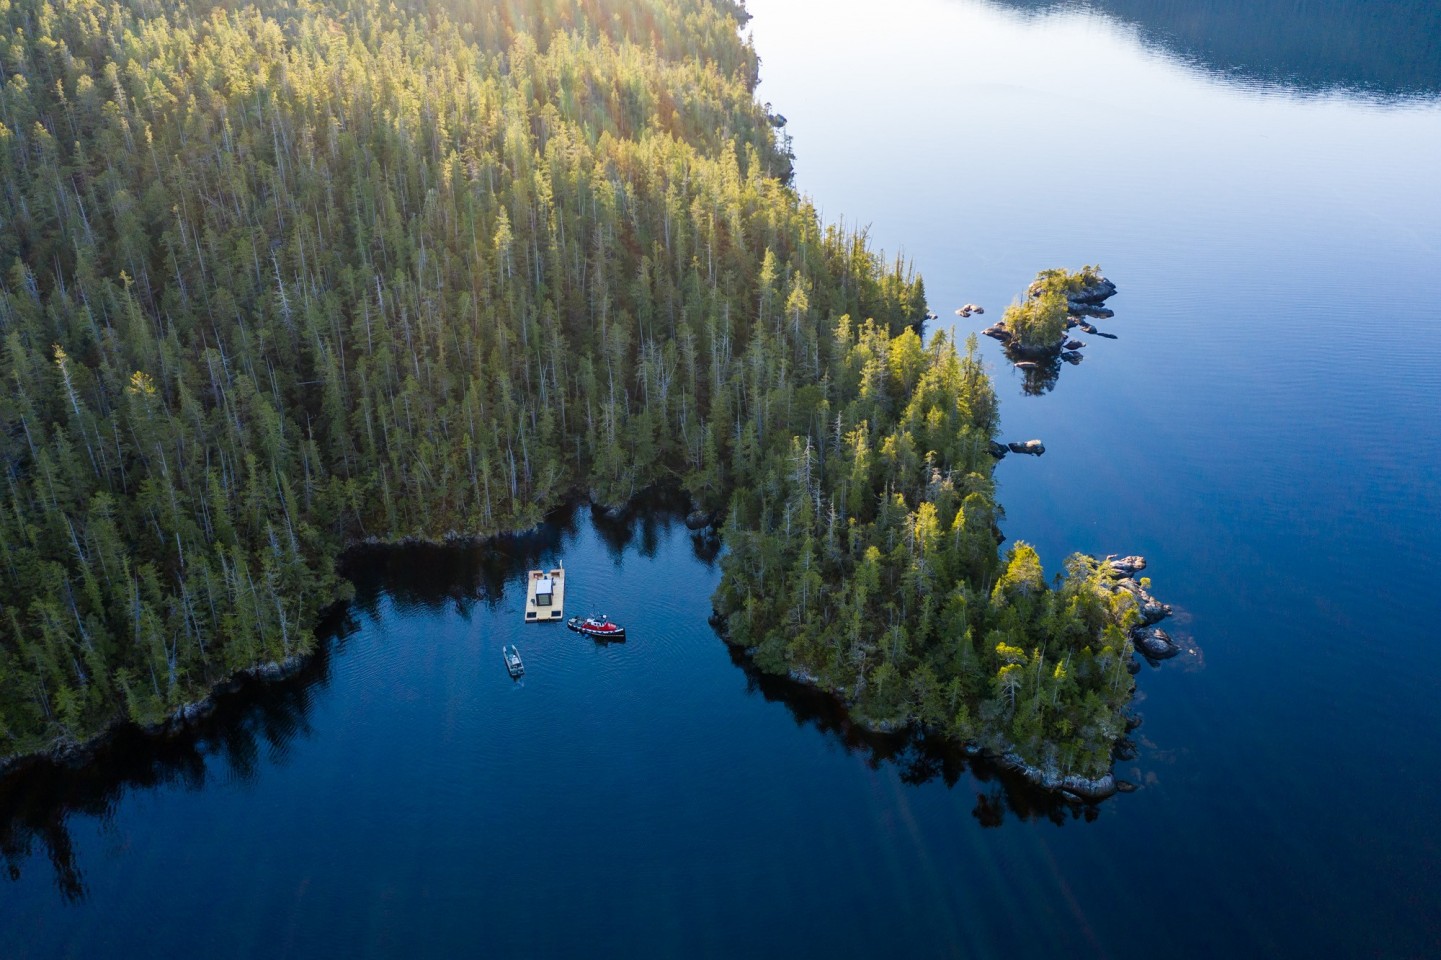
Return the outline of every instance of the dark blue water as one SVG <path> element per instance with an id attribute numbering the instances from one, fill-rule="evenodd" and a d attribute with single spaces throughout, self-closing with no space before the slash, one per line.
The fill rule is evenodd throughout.
<path id="1" fill-rule="evenodd" d="M 1003 397 L 1004 439 L 1043 438 L 1049 452 L 999 464 L 1008 536 L 1033 542 L 1053 569 L 1070 550 L 1143 552 L 1189 654 L 1140 676 L 1138 756 L 1117 771 L 1143 788 L 1079 814 L 924 746 L 859 738 L 824 701 L 747 674 L 704 622 L 719 570 L 677 522 L 596 528 L 584 510 L 541 537 L 474 551 L 408 551 L 359 561 L 360 597 L 330 654 L 285 684 L 239 691 L 196 740 L 122 745 L 87 771 L 33 778 L 9 807 L 17 878 L 0 882 L 0 956 L 673 956 L 1432 956 L 1441 954 L 1441 837 L 1435 793 L 1441 778 L 1437 564 L 1441 557 L 1441 377 L 1434 354 L 1441 327 L 1441 122 L 1433 61 L 1371 36 L 1370 4 L 1327 4 L 1381 70 L 1297 72 L 1294 51 L 1233 44 L 1207 57 L 1171 23 L 1128 20 L 1123 4 L 1055 8 L 949 0 L 749 1 L 768 99 L 791 120 L 800 189 L 916 261 L 938 314 L 972 300 L 988 309 L 959 330 L 979 330 L 1044 266 L 1099 262 L 1122 289 L 1080 363 L 1035 397 L 990 340 L 981 341 Z M 564 559 L 573 610 L 600 605 L 631 629 L 629 642 L 601 647 L 558 628 L 520 624 L 522 570 Z M 520 644 L 529 672 L 513 685 L 498 658 L 504 642 Z"/>

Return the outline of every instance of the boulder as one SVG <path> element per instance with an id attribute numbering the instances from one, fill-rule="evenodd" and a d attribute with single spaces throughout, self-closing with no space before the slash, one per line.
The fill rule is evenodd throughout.
<path id="1" fill-rule="evenodd" d="M 1115 340 L 1118 339 L 1118 336 L 1114 334 L 1104 332 L 1096 331 L 1095 335 L 1103 338 Z"/>
<path id="2" fill-rule="evenodd" d="M 1144 557 L 1135 555 L 1118 558 L 1112 555 L 1106 557 L 1106 563 L 1117 577 L 1130 577 L 1147 568 L 1147 562 Z"/>
<path id="3" fill-rule="evenodd" d="M 1012 452 L 1037 456 L 1044 454 L 1045 450 L 1044 444 L 1038 439 L 1034 439 L 1023 442 L 1011 442 L 1007 445 Z"/>
<path id="4" fill-rule="evenodd" d="M 1086 346 L 1085 342 L 1073 339 L 1071 339 L 1064 344 L 1064 348 L 1067 350 L 1073 351 L 1081 349 Z"/>
<path id="5" fill-rule="evenodd" d="M 1082 330 L 1089 334 L 1094 335 L 1098 333 L 1097 328 L 1086 322 L 1082 321 L 1077 324 Z"/>
<path id="6" fill-rule="evenodd" d="M 997 323 L 983 330 L 982 335 L 995 339 L 1004 343 L 1009 343 L 1013 336 L 1010 331 L 1006 329 L 1003 323 Z"/>
<path id="7" fill-rule="evenodd" d="M 1153 597 L 1143 592 L 1142 596 L 1138 597 L 1139 609 L 1144 623 L 1148 625 L 1153 624 L 1172 615 L 1172 609 L 1170 605 L 1159 602 Z"/>
<path id="8" fill-rule="evenodd" d="M 1105 277 L 1101 277 L 1094 283 L 1076 292 L 1070 294 L 1070 299 L 1083 303 L 1098 304 L 1115 295 L 1117 291 L 1116 285 Z"/>
<path id="9" fill-rule="evenodd" d="M 996 441 L 992 440 L 988 444 L 988 451 L 992 457 L 998 460 L 1004 458 L 1008 452 L 1008 448 L 1004 445 Z"/>
<path id="10" fill-rule="evenodd" d="M 1180 652 L 1180 648 L 1171 639 L 1167 633 L 1159 628 L 1136 630 L 1132 636 L 1133 642 L 1138 650 L 1151 660 L 1164 660 L 1175 656 Z"/>
<path id="11" fill-rule="evenodd" d="M 1082 354 L 1072 351 L 1061 352 L 1060 358 L 1067 363 L 1074 365 L 1081 363 L 1084 358 Z"/>

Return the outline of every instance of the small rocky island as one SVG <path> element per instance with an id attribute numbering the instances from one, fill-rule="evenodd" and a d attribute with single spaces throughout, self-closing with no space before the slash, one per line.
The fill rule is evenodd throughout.
<path id="1" fill-rule="evenodd" d="M 1072 338 L 1070 331 L 1077 328 L 1090 335 L 1115 340 L 1115 335 L 1099 331 L 1089 320 L 1114 317 L 1114 312 L 1103 304 L 1117 292 L 1116 285 L 1102 274 L 1098 266 L 1087 266 L 1076 272 L 1054 269 L 1041 272 L 1028 288 L 1025 300 L 1011 305 L 1000 320 L 983 330 L 982 334 L 1003 343 L 1007 357 L 1016 368 L 1027 372 L 1028 384 L 1034 378 L 1045 382 L 1041 388 L 1027 391 L 1038 394 L 1053 385 L 1061 360 L 1074 365 L 1080 363 L 1085 342 Z"/>

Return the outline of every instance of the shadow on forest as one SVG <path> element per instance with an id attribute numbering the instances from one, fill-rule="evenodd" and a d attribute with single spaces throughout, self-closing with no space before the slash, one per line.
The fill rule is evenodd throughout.
<path id="1" fill-rule="evenodd" d="M 973 815 L 983 827 L 1001 827 L 1007 815 L 1026 821 L 1046 819 L 1058 825 L 1077 820 L 1092 822 L 1100 815 L 1096 805 L 1069 800 L 1053 792 L 1043 790 L 993 759 L 969 755 L 955 743 L 910 732 L 883 734 L 864 729 L 853 722 L 844 706 L 832 695 L 789 678 L 762 673 L 740 648 L 729 646 L 731 661 L 746 674 L 748 692 L 760 694 L 767 702 L 783 702 L 799 726 L 811 725 L 843 746 L 848 752 L 862 756 L 873 770 L 888 762 L 899 768 L 901 781 L 913 787 L 937 780 L 954 789 L 966 774 L 978 789 Z"/>

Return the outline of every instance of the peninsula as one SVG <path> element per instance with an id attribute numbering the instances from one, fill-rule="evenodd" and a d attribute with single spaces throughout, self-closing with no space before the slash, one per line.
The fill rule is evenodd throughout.
<path id="1" fill-rule="evenodd" d="M 784 119 L 755 101 L 759 60 L 740 32 L 748 16 L 733 0 L 527 0 L 499 5 L 447 0 L 156 3 L 18 0 L 0 9 L 6 67 L 0 99 L 0 367 L 7 385 L 0 402 L 0 759 L 71 749 L 124 720 L 151 726 L 182 716 L 218 682 L 308 654 L 320 610 L 348 596 L 334 560 L 351 543 L 489 535 L 529 528 L 568 495 L 616 506 L 658 483 L 684 488 L 701 518 L 719 518 L 729 550 L 715 609 L 763 669 L 803 676 L 845 698 L 873 726 L 918 723 L 1015 757 L 1059 781 L 1104 779 L 1131 694 L 1132 630 L 1143 620 L 1144 590 L 1115 589 L 1110 565 L 1073 557 L 1054 587 L 1024 542 L 1000 556 L 992 454 L 999 408 L 975 344 L 924 331 L 924 284 L 903 261 L 882 259 L 860 235 L 826 225 L 793 186 Z"/>

